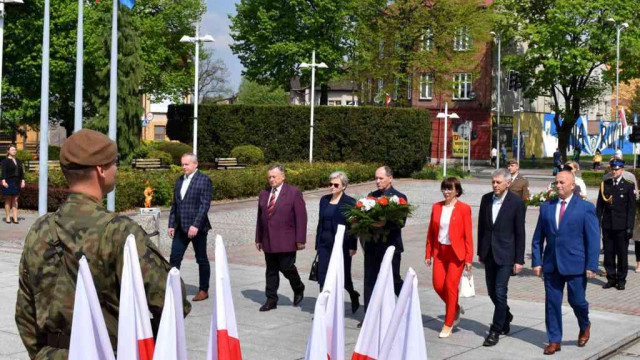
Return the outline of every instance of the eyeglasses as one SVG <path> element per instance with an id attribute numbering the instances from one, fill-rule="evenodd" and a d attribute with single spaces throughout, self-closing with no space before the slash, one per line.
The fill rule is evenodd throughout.
<path id="1" fill-rule="evenodd" d="M 341 187 L 340 186 L 340 184 L 334 183 L 330 183 L 330 187 L 337 188 Z"/>
<path id="2" fill-rule="evenodd" d="M 447 189 L 441 189 L 441 192 L 445 193 L 446 192 L 452 192 L 455 190 L 453 189 L 445 188 Z"/>

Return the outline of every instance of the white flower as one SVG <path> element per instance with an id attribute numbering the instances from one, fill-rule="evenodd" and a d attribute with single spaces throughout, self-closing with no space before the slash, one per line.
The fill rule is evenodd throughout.
<path id="1" fill-rule="evenodd" d="M 401 203 L 400 202 L 399 197 L 396 195 L 394 195 L 389 198 L 390 202 L 397 204 Z"/>
<path id="2" fill-rule="evenodd" d="M 363 198 L 359 200 L 363 205 L 361 209 L 361 211 L 366 212 L 370 211 L 372 207 L 374 207 L 376 203 L 376 201 L 372 199 L 364 198 Z"/>

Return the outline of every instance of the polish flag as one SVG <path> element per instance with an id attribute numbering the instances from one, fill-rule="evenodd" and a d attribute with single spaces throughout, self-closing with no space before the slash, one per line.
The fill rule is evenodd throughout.
<path id="1" fill-rule="evenodd" d="M 620 107 L 619 112 L 619 118 L 621 123 L 623 134 L 626 134 L 627 132 L 627 125 L 625 109 L 624 107 Z"/>
<path id="2" fill-rule="evenodd" d="M 213 302 L 213 307 L 209 338 L 206 359 L 211 360 L 241 360 L 242 356 L 236 321 L 231 289 L 229 272 L 226 252 L 221 235 L 216 235 L 215 260 L 216 295 Z"/>
<path id="3" fill-rule="evenodd" d="M 418 280 L 415 271 L 411 268 L 409 268 L 400 294 L 398 298 L 391 322 L 383 342 L 380 354 L 380 359 L 407 360 L 427 360 L 427 354 L 422 317 L 418 292 Z"/>
<path id="4" fill-rule="evenodd" d="M 80 260 L 76 285 L 70 344 L 68 360 L 83 360 L 87 359 L 98 360 L 115 360 L 114 354 L 97 294 L 88 264 L 84 255 Z"/>
<path id="5" fill-rule="evenodd" d="M 154 342 L 148 307 L 136 244 L 135 236 L 132 234 L 127 237 L 124 249 L 121 287 L 120 294 L 118 329 L 118 348 L 117 356 L 118 360 L 152 360 L 154 349 Z"/>
<path id="6" fill-rule="evenodd" d="M 371 297 L 359 336 L 352 356 L 352 360 L 376 360 L 380 359 L 379 355 L 382 343 L 391 322 L 396 302 L 391 264 L 395 250 L 395 246 L 389 246 L 386 251 L 381 264 L 380 269 Z"/>
<path id="7" fill-rule="evenodd" d="M 313 314 L 322 313 L 319 317 L 314 316 L 314 321 L 312 325 L 312 331 L 308 341 L 307 351 L 305 360 L 325 359 L 338 360 L 344 360 L 345 349 L 344 336 L 344 263 L 343 244 L 345 229 L 345 225 L 339 225 L 336 233 L 322 294 L 326 295 L 322 299 L 319 297 L 316 303 L 316 308 Z M 318 337 L 317 333 L 322 333 L 324 328 L 324 336 Z"/>
<path id="8" fill-rule="evenodd" d="M 180 274 L 178 268 L 172 268 L 168 275 L 163 310 L 159 327 L 157 340 L 154 353 L 153 360 L 187 360 L 187 354 L 185 334 Z"/>

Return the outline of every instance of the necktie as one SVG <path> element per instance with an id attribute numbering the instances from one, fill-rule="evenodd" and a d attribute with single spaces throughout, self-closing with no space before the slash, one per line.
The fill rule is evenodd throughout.
<path id="1" fill-rule="evenodd" d="M 272 191 L 271 196 L 269 201 L 267 210 L 268 212 L 268 216 L 272 216 L 275 207 L 276 195 L 277 190 L 275 187 Z"/>
<path id="2" fill-rule="evenodd" d="M 558 225 L 560 225 L 564 215 L 565 211 L 566 201 L 563 200 L 561 203 L 561 207 L 560 209 Z"/>

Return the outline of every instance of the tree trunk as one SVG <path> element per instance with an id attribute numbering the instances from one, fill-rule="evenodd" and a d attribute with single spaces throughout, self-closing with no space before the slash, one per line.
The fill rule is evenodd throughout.
<path id="1" fill-rule="evenodd" d="M 567 155 L 567 149 L 569 145 L 570 141 L 571 132 L 571 128 L 566 129 L 563 123 L 563 126 L 557 128 L 558 130 L 558 146 L 560 151 L 562 155 L 562 159 L 563 163 L 567 161 L 568 160 Z"/>
<path id="2" fill-rule="evenodd" d="M 322 84 L 321 87 L 321 92 L 320 105 L 328 105 L 328 91 L 329 89 L 327 84 Z"/>

